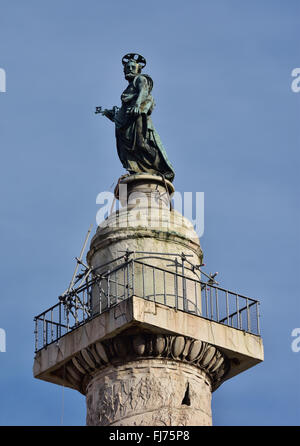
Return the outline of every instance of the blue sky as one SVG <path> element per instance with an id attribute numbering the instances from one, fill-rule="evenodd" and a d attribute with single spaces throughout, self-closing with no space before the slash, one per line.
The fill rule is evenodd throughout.
<path id="1" fill-rule="evenodd" d="M 6 70 L 7 92 L 0 93 L 1 191 L 1 269 L 2 283 L 0 325 L 7 333 L 7 352 L 0 354 L 0 425 L 85 425 L 85 398 L 77 392 L 33 379 L 32 368 L 34 352 L 33 317 L 57 302 L 57 296 L 68 286 L 74 267 L 74 257 L 79 253 L 90 222 L 96 222 L 96 194 L 109 189 L 124 172 L 116 154 L 113 124 L 93 113 L 95 105 L 119 105 L 121 93 L 126 85 L 122 72 L 121 57 L 128 52 L 138 52 L 147 58 L 147 71 L 154 80 L 153 96 L 156 102 L 153 120 L 176 172 L 175 186 L 178 191 L 205 191 L 205 231 L 200 240 L 209 271 L 219 271 L 219 281 L 223 286 L 261 300 L 261 323 L 265 352 L 265 362 L 223 384 L 213 395 L 213 420 L 215 425 L 298 425 L 300 420 L 299 355 L 291 350 L 291 330 L 300 326 L 299 281 L 299 144 L 300 94 L 291 91 L 291 71 L 300 65 L 299 41 L 300 5 L 298 1 L 256 0 L 151 1 L 53 0 L 0 0 L 0 67 Z"/>

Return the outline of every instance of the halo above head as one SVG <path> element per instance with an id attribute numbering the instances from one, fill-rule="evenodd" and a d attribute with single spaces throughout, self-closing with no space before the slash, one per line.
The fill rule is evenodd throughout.
<path id="1" fill-rule="evenodd" d="M 146 65 L 146 59 L 142 56 L 138 54 L 134 53 L 129 53 L 124 56 L 123 55 L 122 62 L 123 66 L 125 66 L 129 60 L 134 60 L 140 67 L 142 70 Z"/>

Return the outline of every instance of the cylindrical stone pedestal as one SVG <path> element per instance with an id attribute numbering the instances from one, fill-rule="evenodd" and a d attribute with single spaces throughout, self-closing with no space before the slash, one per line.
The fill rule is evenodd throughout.
<path id="1" fill-rule="evenodd" d="M 100 273 L 107 268 L 107 262 L 113 262 L 123 254 L 126 250 L 140 252 L 179 253 L 184 252 L 189 256 L 189 260 L 195 265 L 201 264 L 203 255 L 200 245 L 199 238 L 191 222 L 176 210 L 171 209 L 170 201 L 174 188 L 171 183 L 158 176 L 145 174 L 138 174 L 129 176 L 121 181 L 115 194 L 124 207 L 111 214 L 98 226 L 97 231 L 91 241 L 90 249 L 87 255 L 87 262 Z M 100 265 L 105 265 L 103 270 Z M 120 264 L 124 260 L 119 260 Z M 117 260 L 114 265 L 118 264 Z"/>
<path id="2" fill-rule="evenodd" d="M 97 372 L 88 384 L 86 392 L 87 402 L 87 425 L 136 426 L 208 426 L 212 425 L 211 402 L 211 384 L 206 372 L 192 365 L 181 362 L 164 359 L 145 359 L 138 361 L 134 361 L 117 366 L 110 366 Z"/>
<path id="3" fill-rule="evenodd" d="M 182 277 L 157 272 L 154 278 L 152 270 L 136 263 L 134 267 L 134 294 L 161 303 L 184 310 L 192 311 L 196 314 L 201 315 L 201 289 L 199 284 L 200 272 L 187 267 L 183 272 L 182 266 L 178 266 L 173 262 L 177 255 L 178 265 L 181 261 L 180 255 L 183 253 L 192 265 L 200 265 L 202 261 L 202 252 L 198 236 L 193 227 L 192 223 L 181 214 L 170 207 L 170 200 L 175 188 L 170 182 L 156 175 L 142 174 L 128 176 L 120 180 L 115 191 L 115 197 L 121 201 L 123 208 L 113 213 L 104 221 L 99 226 L 91 242 L 90 249 L 87 255 L 87 263 L 100 275 L 108 270 L 112 270 L 124 262 L 124 256 L 127 251 L 135 254 L 135 259 L 149 257 L 148 261 L 152 266 L 178 273 L 192 280 L 183 281 Z M 110 285 L 110 294 L 117 296 L 117 302 L 122 299 L 122 289 L 128 289 L 133 279 L 128 284 L 127 271 L 120 270 L 113 275 Z M 92 309 L 93 315 L 105 310 L 109 305 L 104 296 L 99 299 L 99 287 L 95 286 L 92 293 Z M 101 286 L 104 291 L 104 295 L 108 294 L 107 284 L 103 282 Z M 176 279 L 176 291 L 173 284 Z"/>

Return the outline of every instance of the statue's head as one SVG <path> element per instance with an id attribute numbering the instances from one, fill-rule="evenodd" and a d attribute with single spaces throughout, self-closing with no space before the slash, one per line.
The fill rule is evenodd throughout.
<path id="1" fill-rule="evenodd" d="M 138 54 L 132 53 L 130 53 L 125 55 L 122 59 L 122 63 L 124 67 L 124 72 L 126 80 L 130 80 L 136 76 L 141 73 L 142 69 L 146 66 L 146 61 L 144 57 Z"/>

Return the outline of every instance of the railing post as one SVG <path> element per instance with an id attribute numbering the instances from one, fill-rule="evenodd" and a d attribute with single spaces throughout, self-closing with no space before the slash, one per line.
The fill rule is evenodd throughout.
<path id="1" fill-rule="evenodd" d="M 92 297 L 91 292 L 92 294 L 92 289 L 87 283 L 87 306 L 88 316 L 91 316 L 92 314 Z"/>
<path id="2" fill-rule="evenodd" d="M 242 328 L 240 326 L 240 320 L 239 309 L 238 294 L 236 294 L 236 301 L 237 317 L 237 327 L 238 329 Z"/>
<path id="3" fill-rule="evenodd" d="M 43 315 L 43 348 L 46 344 L 46 340 L 45 331 L 45 312 Z"/>
<path id="4" fill-rule="evenodd" d="M 85 302 L 85 290 L 83 290 L 82 297 L 83 313 L 83 321 L 85 321 L 85 307 L 86 309 Z"/>
<path id="5" fill-rule="evenodd" d="M 34 318 L 35 326 L 35 332 L 34 330 L 35 336 L 35 353 L 38 349 L 38 323 L 37 318 Z"/>
<path id="6" fill-rule="evenodd" d="M 125 300 L 126 296 L 126 278 L 125 265 L 123 268 L 123 285 L 124 295 L 123 299 Z"/>
<path id="7" fill-rule="evenodd" d="M 205 293 L 206 309 L 206 317 L 208 318 L 209 315 L 208 302 L 207 286 L 205 283 Z"/>
<path id="8" fill-rule="evenodd" d="M 129 265 L 128 262 L 126 266 L 127 272 L 127 300 L 129 297 L 129 286 L 130 282 L 129 277 Z"/>
<path id="9" fill-rule="evenodd" d="M 260 320 L 259 322 L 260 314 L 259 307 L 260 303 L 258 302 L 256 303 L 257 311 L 257 331 L 259 336 L 260 334 Z"/>
<path id="10" fill-rule="evenodd" d="M 68 306 L 66 312 L 67 327 L 67 332 L 69 332 L 69 311 Z"/>
<path id="11" fill-rule="evenodd" d="M 213 320 L 213 303 L 212 292 L 212 288 L 210 285 L 209 289 L 210 299 L 210 306 L 211 320 Z"/>
<path id="12" fill-rule="evenodd" d="M 118 301 L 118 284 L 117 273 L 115 270 L 114 275 L 114 281 L 115 287 L 114 285 L 115 293 L 115 302 L 117 305 Z"/>
<path id="13" fill-rule="evenodd" d="M 152 267 L 153 275 L 153 290 L 154 302 L 156 302 L 156 290 L 155 275 L 155 269 L 156 268 Z"/>
<path id="14" fill-rule="evenodd" d="M 164 303 L 166 306 L 166 281 L 165 272 L 164 270 L 163 275 L 164 291 Z"/>
<path id="15" fill-rule="evenodd" d="M 51 310 L 51 343 L 53 340 L 53 310 Z"/>
<path id="16" fill-rule="evenodd" d="M 59 306 L 59 330 L 58 328 L 59 337 L 61 337 L 61 310 L 62 304 L 60 301 Z"/>
<path id="17" fill-rule="evenodd" d="M 217 320 L 219 323 L 219 313 L 218 298 L 218 292 L 217 288 L 213 288 L 215 289 L 216 303 L 216 312 Z"/>
<path id="18" fill-rule="evenodd" d="M 178 309 L 178 267 L 177 256 L 175 259 L 175 285 L 174 283 L 175 289 L 175 308 Z"/>
<path id="19" fill-rule="evenodd" d="M 132 295 L 135 295 L 135 265 L 134 260 L 133 258 L 131 262 L 132 266 Z"/>
<path id="20" fill-rule="evenodd" d="M 143 290 L 143 298 L 145 298 L 145 277 L 144 268 L 144 264 L 142 264 L 142 274 Z"/>
<path id="21" fill-rule="evenodd" d="M 97 282 L 99 293 L 99 314 L 103 313 L 102 312 L 102 306 L 101 291 L 101 281 L 102 281 L 100 278 L 98 284 Z"/>
<path id="22" fill-rule="evenodd" d="M 185 273 L 184 268 L 184 263 L 185 257 L 182 253 L 181 260 L 182 258 L 182 282 L 183 300 L 183 311 L 188 311 L 187 299 L 186 292 L 186 281 L 184 273 Z"/>
<path id="23" fill-rule="evenodd" d="M 226 291 L 226 305 L 227 319 L 227 323 L 229 326 L 229 308 L 228 295 L 228 291 Z"/>
<path id="24" fill-rule="evenodd" d="M 247 329 L 250 333 L 251 331 L 251 323 L 250 314 L 249 305 L 248 298 L 246 298 L 247 314 Z"/>
<path id="25" fill-rule="evenodd" d="M 110 270 L 108 270 L 107 275 L 107 305 L 109 309 L 110 307 L 110 302 L 111 304 L 110 297 Z"/>
<path id="26" fill-rule="evenodd" d="M 78 323 L 78 298 L 76 293 L 75 295 L 75 325 L 79 324 Z"/>
<path id="27" fill-rule="evenodd" d="M 46 345 L 48 345 L 48 322 L 46 319 Z"/>

